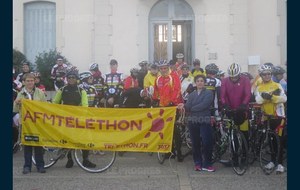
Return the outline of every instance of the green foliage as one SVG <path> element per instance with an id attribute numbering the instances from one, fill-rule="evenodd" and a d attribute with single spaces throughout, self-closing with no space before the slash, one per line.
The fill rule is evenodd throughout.
<path id="1" fill-rule="evenodd" d="M 15 68 L 15 72 L 18 73 L 22 72 L 22 63 L 27 60 L 26 56 L 21 52 L 15 49 L 13 49 L 13 67 Z"/>
<path id="2" fill-rule="evenodd" d="M 56 60 L 57 56 L 62 56 L 65 64 L 70 65 L 70 64 L 66 58 L 59 52 L 58 52 L 55 50 L 51 50 L 47 52 L 45 51 L 41 53 L 35 58 L 36 68 L 37 71 L 40 72 L 42 81 L 40 82 L 45 85 L 47 91 L 50 91 L 55 90 L 53 83 L 53 81 L 51 78 L 51 71 L 52 67 L 56 64 Z"/>

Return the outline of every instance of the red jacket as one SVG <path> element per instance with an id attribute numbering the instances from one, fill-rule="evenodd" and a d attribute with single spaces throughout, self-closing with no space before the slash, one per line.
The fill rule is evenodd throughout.
<path id="1" fill-rule="evenodd" d="M 155 82 L 154 89 L 153 99 L 160 100 L 159 106 L 169 106 L 171 102 L 173 105 L 177 105 L 182 102 L 181 95 L 181 86 L 179 77 L 176 75 L 170 75 L 172 74 L 165 76 L 161 76 L 157 77 Z"/>

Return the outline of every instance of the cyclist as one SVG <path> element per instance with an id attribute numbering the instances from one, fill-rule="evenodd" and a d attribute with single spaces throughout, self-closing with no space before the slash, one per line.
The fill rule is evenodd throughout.
<path id="1" fill-rule="evenodd" d="M 225 78 L 225 71 L 219 70 L 219 72 L 218 72 L 216 77 L 221 81 Z"/>
<path id="2" fill-rule="evenodd" d="M 250 82 L 248 78 L 241 74 L 241 68 L 239 64 L 235 63 L 234 63 L 229 66 L 227 71 L 229 76 L 225 78 L 222 80 L 221 91 L 221 102 L 224 108 L 237 110 L 237 112 L 233 115 L 234 121 L 235 124 L 240 126 L 240 129 L 243 133 L 247 140 L 248 138 L 248 128 L 247 111 L 251 96 L 251 86 Z"/>
<path id="3" fill-rule="evenodd" d="M 123 91 L 123 74 L 117 72 L 118 64 L 117 60 L 113 59 L 110 62 L 110 66 L 111 72 L 105 75 L 105 81 L 104 79 L 105 84 L 104 91 L 105 94 L 104 95 L 108 104 L 107 106 L 110 107 L 117 107 L 120 105 L 121 101 L 120 99 L 122 91 Z"/>
<path id="4" fill-rule="evenodd" d="M 53 100 L 53 103 L 58 104 L 59 104 L 88 107 L 88 99 L 87 92 L 82 88 L 78 86 L 77 81 L 79 78 L 78 73 L 78 69 L 77 71 L 76 67 L 72 67 L 67 73 L 66 75 L 67 81 L 67 85 L 64 86 L 58 90 Z M 86 167 L 95 168 L 96 164 L 93 163 L 88 160 L 88 155 L 89 151 L 87 150 L 83 150 L 82 157 L 83 155 L 83 165 Z M 74 162 L 73 161 L 70 150 L 67 155 L 68 160 L 66 166 L 64 167 L 69 168 L 73 167 Z"/>
<path id="5" fill-rule="evenodd" d="M 144 78 L 144 88 L 143 93 L 144 91 L 146 95 L 147 93 L 148 92 L 152 90 L 149 90 L 154 88 L 155 81 L 158 76 L 160 76 L 159 68 L 158 67 L 158 63 L 154 63 L 150 65 L 150 69 Z M 155 103 L 151 101 L 151 97 L 145 96 L 142 95 L 144 99 L 147 108 L 148 107 L 154 106 L 156 106 L 151 103 Z M 150 96 L 153 94 L 149 93 L 151 94 Z"/>
<path id="6" fill-rule="evenodd" d="M 36 72 L 34 73 L 35 77 L 35 86 L 43 91 L 45 94 L 46 96 L 46 90 L 45 86 L 41 83 L 41 74 L 38 72 Z"/>
<path id="7" fill-rule="evenodd" d="M 212 104 L 211 108 L 215 109 L 215 111 L 213 111 L 212 110 L 211 115 L 213 119 L 213 116 L 219 117 L 219 113 L 218 110 L 219 106 L 218 105 L 220 94 L 221 81 L 220 80 L 216 78 L 216 74 L 218 73 L 219 69 L 217 65 L 213 63 L 209 63 L 205 68 L 206 76 L 205 86 L 207 90 L 211 90 L 213 92 L 214 96 L 214 100 Z"/>
<path id="8" fill-rule="evenodd" d="M 279 83 L 282 87 L 285 93 L 286 95 L 287 93 L 287 82 L 284 78 L 283 76 L 286 72 L 283 68 L 279 66 L 275 66 L 272 71 L 273 76 L 272 79 L 274 82 Z"/>
<path id="9" fill-rule="evenodd" d="M 35 80 L 35 75 L 32 73 L 25 73 L 22 77 L 24 83 L 24 87 L 22 89 L 18 94 L 18 95 L 14 103 L 13 111 L 16 112 L 14 113 L 19 112 L 20 118 L 20 124 L 21 122 L 21 111 L 20 107 L 22 102 L 20 101 L 23 99 L 35 100 L 44 101 L 45 103 L 46 99 L 45 94 L 39 89 L 35 87 L 34 78 Z M 34 152 L 36 163 L 37 171 L 40 173 L 45 173 L 46 171 L 44 167 L 43 150 L 44 149 L 40 146 L 29 146 L 25 145 L 24 148 L 24 159 L 25 161 L 23 169 L 23 174 L 27 174 L 31 172 L 32 162 L 32 152 L 34 148 Z"/>
<path id="10" fill-rule="evenodd" d="M 54 86 L 56 91 L 67 83 L 66 82 L 65 76 L 67 71 L 68 66 L 65 64 L 64 63 L 63 57 L 59 55 L 56 59 L 56 64 L 52 67 L 51 72 L 51 79 L 55 80 L 54 81 Z"/>
<path id="11" fill-rule="evenodd" d="M 182 53 L 177 53 L 176 56 L 177 61 L 176 61 L 175 65 L 176 71 L 179 77 L 182 73 L 181 70 L 181 66 L 185 64 L 188 64 L 184 62 L 184 54 Z"/>
<path id="12" fill-rule="evenodd" d="M 138 78 L 139 87 L 142 88 L 143 88 L 144 84 L 143 85 L 144 81 L 144 78 L 148 72 L 148 63 L 147 61 L 143 61 L 139 63 L 140 68 L 141 67 L 139 71 L 138 70 L 137 80 Z"/>
<path id="13" fill-rule="evenodd" d="M 91 107 L 97 107 L 99 98 L 98 95 L 96 88 L 93 85 L 93 77 L 91 72 L 90 71 L 86 71 L 79 74 L 80 82 L 79 87 L 84 89 L 86 91 L 88 100 L 88 106 Z"/>
<path id="14" fill-rule="evenodd" d="M 169 63 L 165 60 L 161 60 L 158 62 L 158 66 L 161 74 L 162 75 L 157 77 L 154 87 L 154 91 L 153 98 L 154 100 L 159 101 L 159 106 L 162 107 L 171 106 L 175 106 L 179 104 L 177 103 L 182 103 L 181 92 L 181 87 L 179 77 L 176 75 L 172 75 L 169 67 Z M 177 158 L 179 162 L 183 162 L 183 155 L 182 157 L 181 147 L 182 141 L 180 135 L 180 129 L 176 127 L 175 126 L 174 130 L 175 148 L 177 152 Z"/>
<path id="15" fill-rule="evenodd" d="M 206 74 L 204 69 L 200 67 L 200 60 L 196 58 L 193 62 L 193 64 L 194 68 L 192 69 L 191 73 L 193 76 L 194 77 L 198 75 L 203 75 L 205 76 Z"/>
<path id="16" fill-rule="evenodd" d="M 251 89 L 252 92 L 255 92 L 257 87 L 262 83 L 262 79 L 259 74 L 255 77 L 255 78 L 252 84 Z M 262 65 L 265 65 L 271 67 L 272 71 L 274 67 L 274 65 L 272 63 L 268 62 L 267 62 Z"/>
<path id="17" fill-rule="evenodd" d="M 104 88 L 105 86 L 104 79 L 97 63 L 92 63 L 90 66 L 89 70 L 92 74 L 93 79 L 92 84 L 96 89 L 97 91 L 99 101 L 99 107 L 103 107 L 105 106 L 101 103 L 100 102 L 104 102 Z"/>
<path id="18" fill-rule="evenodd" d="M 178 104 L 179 109 L 185 108 L 186 111 L 189 112 L 188 125 L 192 142 L 192 148 L 194 164 L 195 164 L 194 170 L 199 171 L 203 170 L 204 171 L 214 172 L 215 168 L 212 165 L 213 137 L 213 131 L 210 125 L 210 107 L 213 101 L 213 91 L 205 89 L 205 75 L 198 75 L 193 79 L 196 84 L 196 90 L 191 93 L 188 98 L 186 104 Z"/>
<path id="19" fill-rule="evenodd" d="M 127 77 L 124 81 L 124 90 L 122 94 L 122 106 L 126 107 L 127 108 L 138 108 L 140 103 L 142 103 L 142 98 L 140 95 L 142 88 L 139 87 L 138 78 L 137 78 L 139 74 L 139 69 L 137 68 L 133 68 L 129 71 L 131 75 Z"/>
<path id="20" fill-rule="evenodd" d="M 262 78 L 262 82 L 257 88 L 255 92 L 256 101 L 258 104 L 262 104 L 262 110 L 268 115 L 279 116 L 284 117 L 285 115 L 284 108 L 284 104 L 287 100 L 285 93 L 281 85 L 273 81 L 272 80 L 272 67 L 265 65 L 261 65 L 258 71 L 261 78 Z M 273 160 L 266 165 L 265 166 L 266 169 L 271 169 L 275 167 L 275 164 L 277 164 L 276 173 L 283 173 L 285 169 L 282 164 L 283 160 L 283 134 L 280 134 L 284 125 L 284 119 L 272 119 L 270 122 L 271 129 L 272 129 L 278 132 L 280 144 L 279 151 L 278 163 L 276 163 L 276 155 L 271 155 Z"/>
<path id="21" fill-rule="evenodd" d="M 181 67 L 182 73 L 181 77 L 180 75 L 181 87 L 181 94 L 184 101 L 186 101 L 188 97 L 188 96 L 194 89 L 195 84 L 194 82 L 194 78 L 191 73 L 190 75 L 189 68 L 189 66 L 186 64 Z"/>
<path id="22" fill-rule="evenodd" d="M 22 72 L 18 74 L 15 80 L 14 81 L 15 85 L 16 83 L 16 87 L 19 91 L 23 86 L 23 83 L 22 85 L 23 79 L 23 75 L 27 73 L 31 73 L 30 68 L 30 63 L 27 61 L 26 61 L 22 63 Z"/>

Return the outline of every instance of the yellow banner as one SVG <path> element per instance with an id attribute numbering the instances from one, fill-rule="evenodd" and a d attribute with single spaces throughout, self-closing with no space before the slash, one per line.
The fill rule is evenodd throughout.
<path id="1" fill-rule="evenodd" d="M 176 107 L 148 108 L 92 108 L 76 106 L 61 105 L 44 102 L 23 99 L 22 102 L 22 143 L 25 145 L 59 147 L 66 148 L 115 151 L 161 152 L 170 152 L 171 150 L 176 110 Z"/>

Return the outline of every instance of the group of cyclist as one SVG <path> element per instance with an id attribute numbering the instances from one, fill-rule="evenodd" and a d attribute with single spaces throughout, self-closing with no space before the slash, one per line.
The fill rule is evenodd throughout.
<path id="1" fill-rule="evenodd" d="M 184 56 L 181 52 L 176 55 L 177 61 L 158 60 L 151 64 L 146 61 L 139 62 L 140 68 L 132 68 L 128 77 L 124 78 L 123 73 L 118 73 L 118 62 L 114 58 L 110 62 L 110 72 L 106 74 L 102 74 L 97 63 L 92 63 L 87 71 L 79 73 L 75 67 L 69 67 L 63 63 L 63 57 L 57 57 L 56 63 L 51 71 L 51 77 L 54 81 L 54 85 L 57 92 L 52 102 L 70 105 L 97 107 L 127 107 L 132 108 L 158 106 L 164 107 L 169 106 L 177 106 L 178 110 L 176 116 L 182 109 L 186 109 L 190 119 L 188 123 L 193 144 L 193 155 L 196 171 L 216 171 L 211 162 L 213 142 L 212 131 L 208 128 L 214 123 L 214 119 L 220 117 L 221 110 L 226 109 L 234 109 L 239 110 L 234 117 L 241 130 L 247 139 L 248 124 L 247 115 L 250 101 L 255 101 L 263 106 L 260 107 L 266 114 L 277 116 L 285 116 L 284 102 L 286 102 L 287 84 L 283 77 L 285 70 L 281 67 L 268 63 L 261 65 L 258 71 L 259 75 L 255 78 L 249 73 L 241 71 L 241 66 L 235 62 L 228 67 L 226 78 L 225 72 L 220 70 L 216 64 L 212 63 L 208 64 L 204 69 L 200 67 L 200 59 L 195 59 L 192 64 L 193 68 L 188 64 L 184 62 Z M 181 143 L 180 130 L 175 127 L 174 132 L 175 145 L 171 151 L 175 151 L 178 161 L 182 162 L 184 158 L 181 153 Z M 22 83 L 22 76 L 27 73 L 30 73 L 29 63 L 23 63 L 23 72 L 19 74 L 13 81 L 14 89 L 20 90 L 26 88 Z M 277 171 L 284 172 L 281 159 L 275 159 L 265 167 L 275 167 L 277 164 Z M 45 87 L 40 84 L 40 74 L 36 71 L 34 74 L 36 82 L 35 87 L 45 91 Z M 278 131 L 278 126 L 285 126 L 280 119 L 272 123 L 273 129 Z M 87 160 L 87 153 L 85 153 L 86 165 L 90 167 L 95 165 Z M 69 156 L 68 162 L 66 167 L 73 167 L 73 162 Z M 210 118 L 201 120 L 199 117 L 203 117 Z M 204 143 L 199 142 L 200 136 Z M 26 171 L 31 171 L 31 168 Z"/>

